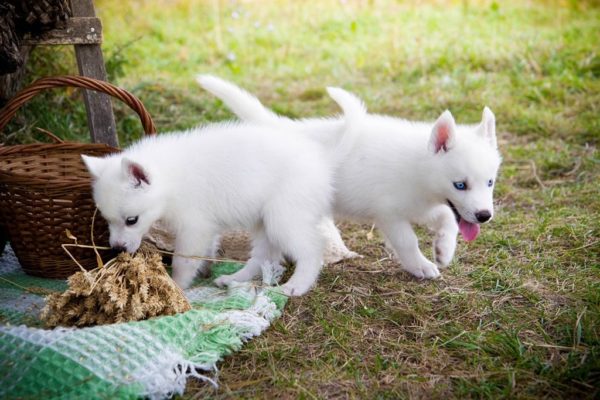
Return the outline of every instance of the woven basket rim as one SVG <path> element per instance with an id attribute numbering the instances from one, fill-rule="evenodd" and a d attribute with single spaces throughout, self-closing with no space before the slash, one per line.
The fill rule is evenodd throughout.
<path id="1" fill-rule="evenodd" d="M 88 153 L 99 153 L 106 154 L 117 153 L 122 150 L 102 143 L 62 143 L 60 144 L 30 144 L 7 146 L 0 146 L 0 184 L 7 184 L 46 190 L 51 189 L 62 190 L 68 187 L 75 189 L 85 188 L 90 187 L 90 179 L 86 179 L 79 177 L 67 178 L 63 177 L 52 178 L 51 176 L 39 177 L 37 170 L 30 173 L 23 171 L 12 172 L 1 167 L 8 162 L 12 159 L 27 157 L 35 158 L 37 156 L 46 160 L 51 159 L 54 154 L 58 155 L 67 152 L 77 155 Z"/>
<path id="2" fill-rule="evenodd" d="M 119 149 L 104 143 L 90 143 L 68 142 L 62 143 L 39 143 L 27 144 L 5 145 L 0 145 L 0 156 L 16 155 L 20 156 L 24 153 L 34 153 L 63 150 L 79 150 L 83 148 L 95 149 L 100 148 L 119 150 Z"/>

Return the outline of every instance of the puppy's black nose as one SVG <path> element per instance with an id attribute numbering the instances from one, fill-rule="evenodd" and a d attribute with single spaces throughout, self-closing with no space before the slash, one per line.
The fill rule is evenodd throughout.
<path id="1" fill-rule="evenodd" d="M 491 219 L 491 213 L 487 210 L 483 210 L 475 213 L 475 215 L 477 219 L 478 222 L 482 223 L 486 222 Z"/>
<path id="2" fill-rule="evenodd" d="M 111 250 L 115 253 L 118 254 L 124 252 L 128 251 L 127 250 L 125 246 L 113 246 Z"/>

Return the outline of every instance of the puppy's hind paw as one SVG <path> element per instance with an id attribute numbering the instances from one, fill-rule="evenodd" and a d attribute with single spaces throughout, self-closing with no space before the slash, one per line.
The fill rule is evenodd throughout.
<path id="1" fill-rule="evenodd" d="M 291 285 L 287 283 L 278 288 L 277 290 L 281 292 L 283 294 L 289 297 L 292 297 L 301 296 L 308 292 L 311 288 L 303 288 L 292 285 Z"/>
<path id="2" fill-rule="evenodd" d="M 357 258 L 360 259 L 364 258 L 364 256 L 358 253 L 351 251 L 343 253 L 333 253 L 329 252 L 324 255 L 324 264 L 335 264 L 344 261 L 344 260 L 355 259 Z"/>
<path id="3" fill-rule="evenodd" d="M 356 259 L 361 259 L 365 258 L 365 256 L 359 253 L 353 251 L 349 251 L 345 256 L 345 259 L 353 259 L 358 258 Z"/>

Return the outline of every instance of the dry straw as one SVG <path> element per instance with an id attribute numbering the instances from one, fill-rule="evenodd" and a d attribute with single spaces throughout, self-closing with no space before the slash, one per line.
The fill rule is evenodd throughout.
<path id="1" fill-rule="evenodd" d="M 107 248 L 94 245 L 94 224 L 97 213 L 97 208 L 92 217 L 90 232 L 92 245 L 79 245 L 77 239 L 70 231 L 66 231 L 67 237 L 76 243 L 62 245 L 62 247 L 78 266 L 82 269 L 68 278 L 68 289 L 62 293 L 55 293 L 48 295 L 41 316 L 47 327 L 66 326 L 75 326 L 80 327 L 140 320 L 163 315 L 172 315 L 190 310 L 191 307 L 183 292 L 170 277 L 162 261 L 161 253 L 176 254 L 164 251 L 144 242 L 135 255 L 123 253 L 104 264 L 97 250 Z M 92 248 L 97 254 L 97 268 L 88 271 L 81 265 L 68 249 L 69 247 Z M 233 260 L 189 256 L 193 258 L 214 261 L 239 261 Z"/>
<path id="2" fill-rule="evenodd" d="M 41 317 L 48 327 L 65 326 L 75 326 L 80 327 L 140 320 L 162 315 L 171 315 L 190 310 L 191 307 L 183 292 L 169 276 L 162 262 L 162 258 L 157 249 L 144 243 L 134 256 L 123 252 L 105 265 L 89 271 L 83 269 L 67 278 L 69 287 L 64 293 L 56 293 L 48 296 Z"/>

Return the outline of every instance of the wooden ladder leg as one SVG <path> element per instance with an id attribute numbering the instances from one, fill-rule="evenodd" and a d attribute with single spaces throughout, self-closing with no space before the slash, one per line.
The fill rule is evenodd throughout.
<path id="1" fill-rule="evenodd" d="M 118 140 L 110 96 L 90 90 L 84 90 L 84 100 L 87 113 L 88 125 L 90 130 L 92 141 L 98 143 L 104 143 L 118 148 Z M 78 44 L 74 46 L 80 75 L 106 81 L 106 71 L 100 44 Z M 73 17 L 95 17 L 95 12 L 92 0 L 70 0 Z"/>

